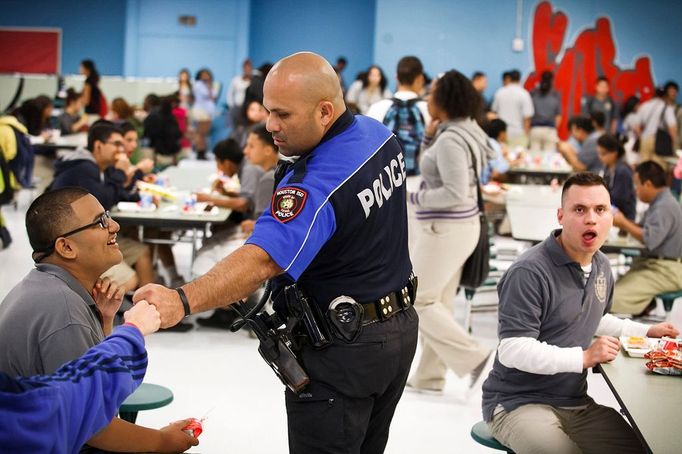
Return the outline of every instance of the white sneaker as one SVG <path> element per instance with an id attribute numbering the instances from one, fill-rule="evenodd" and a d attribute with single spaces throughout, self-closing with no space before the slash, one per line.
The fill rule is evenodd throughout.
<path id="1" fill-rule="evenodd" d="M 444 395 L 444 391 L 441 389 L 422 388 L 418 388 L 407 382 L 405 388 L 405 390 L 412 393 L 416 393 L 425 395 L 436 396 L 440 396 Z"/>

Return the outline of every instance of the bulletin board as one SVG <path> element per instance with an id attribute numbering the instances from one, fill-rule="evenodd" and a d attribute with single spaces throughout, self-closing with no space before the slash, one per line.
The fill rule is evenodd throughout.
<path id="1" fill-rule="evenodd" d="M 58 28 L 5 27 L 0 27 L 0 73 L 58 74 L 60 72 L 62 31 Z"/>

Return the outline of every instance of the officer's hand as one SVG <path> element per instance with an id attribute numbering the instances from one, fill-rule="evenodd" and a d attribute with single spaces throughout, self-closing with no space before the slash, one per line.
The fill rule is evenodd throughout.
<path id="1" fill-rule="evenodd" d="M 647 333 L 647 336 L 657 338 L 663 337 L 667 337 L 676 338 L 679 334 L 679 330 L 675 328 L 675 326 L 668 322 L 663 322 L 650 327 Z"/>
<path id="2" fill-rule="evenodd" d="M 620 343 L 617 338 L 609 336 L 601 336 L 586 350 L 583 353 L 583 369 L 591 368 L 598 364 L 614 360 L 618 354 L 620 347 Z"/>
<path id="3" fill-rule="evenodd" d="M 147 302 L 143 300 L 137 302 L 132 308 L 124 313 L 124 319 L 126 323 L 131 323 L 139 329 L 144 336 L 156 332 L 160 326 L 160 315 L 156 307 L 147 303 Z"/>
<path id="4" fill-rule="evenodd" d="M 176 291 L 157 284 L 147 284 L 137 290 L 133 296 L 133 303 L 135 304 L 143 300 L 156 307 L 161 317 L 161 328 L 166 328 L 174 326 L 182 320 L 184 316 L 184 310 L 178 294 Z"/>
<path id="5" fill-rule="evenodd" d="M 156 452 L 169 453 L 183 452 L 194 446 L 198 445 L 199 443 L 198 439 L 185 433 L 182 428 L 188 425 L 191 421 L 190 419 L 173 422 L 159 431 L 162 433 L 162 441 L 161 445 Z"/>

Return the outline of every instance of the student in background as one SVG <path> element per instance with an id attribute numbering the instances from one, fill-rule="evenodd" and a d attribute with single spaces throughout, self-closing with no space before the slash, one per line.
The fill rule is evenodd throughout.
<path id="1" fill-rule="evenodd" d="M 636 196 L 634 188 L 633 177 L 631 168 L 624 161 L 625 151 L 622 145 L 614 135 L 610 134 L 604 134 L 597 139 L 597 147 L 599 158 L 605 169 L 604 176 L 604 180 L 609 190 L 612 205 L 622 212 L 628 220 L 634 221 L 636 214 Z"/>
<path id="2" fill-rule="evenodd" d="M 581 101 L 581 115 L 588 117 L 592 117 L 594 113 L 599 112 L 603 113 L 605 117 L 605 130 L 611 133 L 616 133 L 618 114 L 618 106 L 610 95 L 610 86 L 609 81 L 606 77 L 602 76 L 597 79 L 595 86 L 595 96 L 585 96 Z"/>
<path id="3" fill-rule="evenodd" d="M 65 106 L 63 111 L 58 118 L 58 124 L 62 135 L 68 135 L 86 131 L 88 127 L 87 115 L 81 115 L 81 111 L 82 107 L 80 94 L 76 92 L 73 88 L 68 88 L 66 92 Z"/>
<path id="4" fill-rule="evenodd" d="M 667 175 L 661 166 L 650 160 L 638 165 L 635 170 L 634 180 L 637 196 L 642 202 L 650 204 L 639 225 L 629 220 L 620 211 L 614 214 L 613 224 L 625 231 L 645 245 L 646 250 L 642 257 L 635 258 L 629 271 L 615 283 L 614 302 L 611 312 L 637 315 L 645 312 L 654 297 L 660 293 L 681 290 L 682 284 L 682 208 L 671 192 L 666 183 Z"/>
<path id="5" fill-rule="evenodd" d="M 189 112 L 191 106 L 193 102 L 193 96 L 191 79 L 191 75 L 187 67 L 180 70 L 178 77 L 178 91 L 180 106 Z"/>
<path id="6" fill-rule="evenodd" d="M 383 99 L 391 98 L 392 92 L 387 88 L 388 81 L 380 67 L 376 65 L 372 65 L 368 70 L 361 78 L 361 84 L 352 84 L 346 95 L 346 101 L 355 104 L 363 115 L 367 113 L 371 105 Z"/>
<path id="7" fill-rule="evenodd" d="M 601 130 L 595 128 L 595 122 L 588 118 L 580 116 L 572 118 L 569 122 L 569 126 L 572 138 L 576 140 L 580 145 L 580 150 L 576 150 L 568 141 L 558 143 L 557 149 L 575 171 L 588 171 L 597 173 L 603 168 L 597 152 L 597 140 L 603 132 L 604 118 L 604 114 L 600 112 L 595 112 L 594 117 L 602 128 Z"/>
<path id="8" fill-rule="evenodd" d="M 205 155 L 208 144 L 207 141 L 211 131 L 213 118 L 215 114 L 216 106 L 216 98 L 213 89 L 213 76 L 210 70 L 206 68 L 202 68 L 197 73 L 195 82 L 193 87 L 194 101 L 192 112 L 192 116 L 196 124 L 195 147 L 198 159 L 205 159 Z"/>
<path id="9" fill-rule="evenodd" d="M 561 101 L 558 93 L 553 88 L 553 73 L 548 70 L 542 73 L 539 87 L 535 88 L 531 93 L 534 109 L 534 114 L 531 119 L 530 140 L 530 151 L 537 151 L 554 150 L 558 141 L 557 127 L 561 122 Z"/>
<path id="10" fill-rule="evenodd" d="M 100 76 L 93 61 L 89 59 L 81 60 L 80 67 L 80 73 L 86 77 L 81 96 L 83 106 L 84 105 L 86 113 L 98 115 L 103 118 L 106 114 L 107 108 L 106 103 L 102 106 L 102 102 L 105 101 L 99 86 Z"/>

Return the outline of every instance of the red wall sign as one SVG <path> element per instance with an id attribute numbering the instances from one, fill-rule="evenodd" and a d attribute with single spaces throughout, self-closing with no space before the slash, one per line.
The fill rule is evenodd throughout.
<path id="1" fill-rule="evenodd" d="M 23 73 L 56 74 L 60 72 L 61 48 L 61 29 L 25 28 L 0 28 L 0 73 L 11 73 L 18 72 Z"/>

